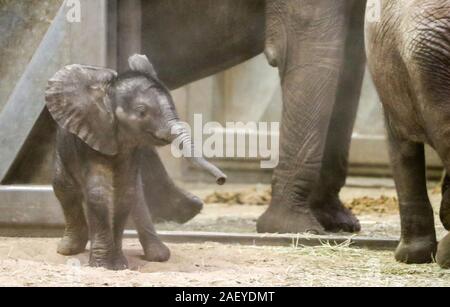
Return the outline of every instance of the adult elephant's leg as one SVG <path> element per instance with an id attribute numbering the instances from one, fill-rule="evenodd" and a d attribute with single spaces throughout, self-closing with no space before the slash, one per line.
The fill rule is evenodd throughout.
<path id="1" fill-rule="evenodd" d="M 147 148 L 142 150 L 141 172 L 144 191 L 146 202 L 154 222 L 167 221 L 172 221 L 180 223 L 185 223 L 197 215 L 203 209 L 203 203 L 199 198 L 179 188 L 175 184 L 167 173 L 157 152 L 154 148 Z"/>
<path id="2" fill-rule="evenodd" d="M 327 231 L 340 231 L 355 232 L 360 231 L 360 224 L 354 215 L 347 209 L 343 205 L 339 198 L 339 192 L 345 183 L 347 175 L 349 149 L 361 91 L 366 59 L 364 49 L 364 25 L 365 1 L 355 1 L 352 9 L 345 50 L 345 60 L 339 80 L 335 104 L 330 124 L 320 177 L 312 193 L 310 200 L 310 205 L 317 219 Z"/>
<path id="3" fill-rule="evenodd" d="M 279 67 L 283 96 L 283 111 L 280 135 L 280 164 L 274 171 L 273 184 L 273 195 L 270 207 L 258 220 L 258 232 L 288 232 L 323 231 L 322 227 L 312 212 L 308 200 L 315 185 L 319 180 L 330 119 L 332 114 L 338 87 L 338 81 L 344 66 L 345 43 L 347 38 L 351 11 L 354 1 L 342 0 L 335 1 L 323 0 L 285 0 L 281 1 L 268 1 L 267 6 L 267 30 L 266 55 L 270 63 Z"/>

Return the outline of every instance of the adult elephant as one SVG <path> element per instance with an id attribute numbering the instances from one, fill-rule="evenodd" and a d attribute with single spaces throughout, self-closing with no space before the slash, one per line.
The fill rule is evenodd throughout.
<path id="1" fill-rule="evenodd" d="M 338 195 L 345 182 L 347 171 L 349 146 L 360 93 L 365 64 L 363 41 L 363 32 L 365 1 L 357 0 L 232 0 L 228 1 L 206 0 L 187 1 L 181 0 L 152 0 L 139 3 L 139 10 L 142 14 L 138 43 L 131 41 L 130 30 L 136 26 L 136 11 L 119 8 L 119 18 L 122 31 L 121 38 L 129 43 L 120 42 L 119 58 L 125 58 L 129 53 L 140 51 L 150 56 L 161 80 L 173 89 L 236 65 L 265 51 L 270 65 L 278 67 L 280 73 L 283 96 L 283 111 L 281 125 L 280 162 L 273 175 L 273 196 L 270 208 L 258 219 L 258 232 L 296 233 L 310 231 L 360 231 L 359 221 L 342 204 Z M 166 174 L 156 153 L 148 152 L 149 158 L 142 167 L 147 168 L 146 188 L 150 195 L 155 195 L 153 181 L 165 181 L 165 187 L 158 199 L 148 199 L 153 214 L 156 219 L 187 221 L 198 213 L 202 205 L 200 200 L 177 188 Z M 121 6 L 126 7 L 131 2 L 122 0 Z M 137 45 L 142 50 L 133 50 Z"/>

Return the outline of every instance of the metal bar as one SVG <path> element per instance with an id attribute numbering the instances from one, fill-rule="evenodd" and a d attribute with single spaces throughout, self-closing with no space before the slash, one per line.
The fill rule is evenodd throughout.
<path id="1" fill-rule="evenodd" d="M 19 81 L 0 115 L 0 181 L 4 180 L 9 170 L 20 151 L 45 105 L 43 88 L 44 89 L 48 80 L 60 66 L 58 59 L 62 56 L 61 53 L 67 29 L 65 15 L 65 5 L 63 4 L 57 14 Z"/>
<path id="2" fill-rule="evenodd" d="M 108 49 L 108 39 L 110 39 L 109 28 L 110 15 L 109 17 L 110 8 L 108 0 L 81 0 L 81 23 L 70 23 L 70 30 L 69 46 L 70 50 L 70 62 L 72 63 L 92 65 L 104 67 L 109 65 L 108 57 L 110 53 Z M 111 35 L 115 35 L 113 32 Z"/>
<path id="3" fill-rule="evenodd" d="M 354 236 L 315 236 L 288 234 L 284 235 L 262 234 L 225 233 L 207 232 L 190 232 L 168 231 L 159 231 L 158 233 L 161 239 L 167 243 L 178 244 L 195 243 L 200 244 L 208 242 L 223 244 L 235 244 L 251 246 L 294 247 L 309 246 L 307 247 L 321 246 L 325 244 L 336 245 L 344 245 L 355 248 L 363 248 L 373 250 L 378 250 L 393 251 L 398 246 L 399 240 L 382 238 L 374 238 Z M 46 228 L 38 227 L 18 227 L 10 228 L 0 227 L 0 236 L 9 237 L 35 237 L 58 238 L 62 236 L 63 232 L 63 227 L 57 227 Z M 137 239 L 139 234 L 134 230 L 125 230 L 124 237 L 130 239 Z"/>
<path id="4" fill-rule="evenodd" d="M 230 233 L 200 232 L 188 232 L 166 231 L 162 231 L 158 234 L 164 242 L 173 243 L 196 243 L 213 242 L 225 244 L 236 244 L 262 246 L 283 246 L 287 247 L 292 246 L 320 246 L 324 244 L 336 245 L 347 244 L 351 247 L 364 248 L 374 250 L 394 250 L 398 245 L 399 241 L 394 239 L 361 237 L 357 236 L 318 236 L 295 234 L 282 234 Z M 131 238 L 137 238 L 137 232 L 134 230 L 127 230 L 125 236 Z"/>
<path id="5" fill-rule="evenodd" d="M 8 228 L 13 226 L 18 228 L 25 227 L 64 227 L 64 218 L 59 203 L 54 195 L 53 190 L 50 186 L 0 186 L 0 227 Z"/>

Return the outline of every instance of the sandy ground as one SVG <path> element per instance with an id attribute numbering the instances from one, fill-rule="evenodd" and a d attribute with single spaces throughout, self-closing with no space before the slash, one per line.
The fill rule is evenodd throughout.
<path id="1" fill-rule="evenodd" d="M 263 247 L 222 245 L 209 243 L 201 244 L 171 244 L 172 258 L 168 263 L 148 263 L 140 259 L 140 246 L 136 240 L 126 240 L 125 245 L 125 252 L 131 264 L 131 270 L 117 272 L 87 267 L 87 253 L 74 258 L 60 256 L 55 253 L 57 239 L 14 239 L 0 238 L 0 285 L 5 286 L 131 286 L 135 287 L 152 286 L 299 286 L 450 286 L 450 272 L 439 269 L 436 264 L 416 266 L 411 266 L 395 263 L 391 252 L 374 252 L 342 246 L 338 247 L 325 246 L 312 248 L 308 247 L 275 248 Z"/>
<path id="2" fill-rule="evenodd" d="M 450 271 L 441 270 L 436 264 L 412 266 L 396 263 L 391 252 L 370 251 L 346 246 L 290 247 L 264 247 L 216 244 L 212 243 L 196 244 L 169 244 L 173 256 L 168 263 L 148 263 L 141 259 L 141 249 L 138 240 L 126 240 L 124 245 L 125 251 L 130 263 L 130 270 L 116 272 L 87 267 L 88 252 L 76 257 L 62 257 L 55 252 L 58 239 L 0 238 L 0 286 L 199 286 L 400 286 L 450 286 Z M 159 230 L 186 230 L 240 232 L 255 232 L 256 218 L 266 209 L 266 205 L 237 205 L 218 203 L 206 205 L 204 211 L 192 221 L 185 225 L 165 224 L 158 225 Z M 359 216 L 363 228 L 361 235 L 376 237 L 398 238 L 400 230 L 399 225 L 399 218 L 395 208 L 381 213 L 377 210 L 362 210 Z M 348 203 L 360 198 L 395 197 L 393 188 L 345 188 L 342 194 L 343 200 Z M 211 188 L 193 190 L 196 194 L 204 198 L 214 192 Z M 440 200 L 439 194 L 431 193 L 432 203 L 438 208 Z M 248 188 L 241 186 L 228 186 L 225 191 L 234 192 Z M 437 217 L 436 222 L 440 238 L 445 233 Z M 257 190 L 266 189 L 268 186 L 258 186 Z"/>

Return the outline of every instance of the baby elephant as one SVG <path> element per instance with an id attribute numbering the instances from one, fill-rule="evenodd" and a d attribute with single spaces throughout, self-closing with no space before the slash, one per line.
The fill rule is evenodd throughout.
<path id="1" fill-rule="evenodd" d="M 150 214 L 145 203 L 143 187 L 140 171 L 140 161 L 147 158 L 142 153 L 141 148 L 166 145 L 175 140 L 179 140 L 182 148 L 193 150 L 190 137 L 180 123 L 170 93 L 159 81 L 152 65 L 145 56 L 135 55 L 129 59 L 130 71 L 121 75 L 111 70 L 97 67 L 78 65 L 67 66 L 50 79 L 46 94 L 47 108 L 59 127 L 57 135 L 54 191 L 62 206 L 66 221 L 66 228 L 64 236 L 58 248 L 58 252 L 65 255 L 72 255 L 84 251 L 89 238 L 91 242 L 90 265 L 115 269 L 127 269 L 127 261 L 122 252 L 122 237 L 127 218 L 131 211 L 139 234 L 139 238 L 144 250 L 146 259 L 150 261 L 167 261 L 170 255 L 168 248 L 160 241 L 153 227 Z M 192 162 L 214 175 L 219 183 L 223 184 L 226 177 L 222 172 L 202 158 L 192 157 Z"/>
<path id="2" fill-rule="evenodd" d="M 375 21 L 366 19 L 366 45 L 370 69 L 385 111 L 385 116 L 390 148 L 390 155 L 400 204 L 401 224 L 401 242 L 396 252 L 396 260 L 408 263 L 425 263 L 433 261 L 434 257 L 442 268 L 450 268 L 450 235 L 446 236 L 437 247 L 433 210 L 430 204 L 426 186 L 424 144 L 429 144 L 435 149 L 444 164 L 446 171 L 450 173 L 450 0 L 382 0 L 381 20 Z M 448 176 L 442 189 L 443 197 L 440 217 L 446 229 L 450 230 L 450 191 L 447 186 L 450 182 Z"/>

